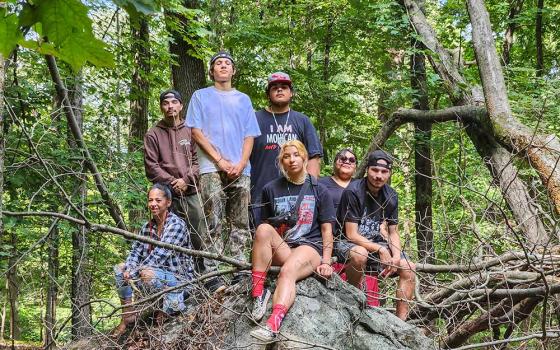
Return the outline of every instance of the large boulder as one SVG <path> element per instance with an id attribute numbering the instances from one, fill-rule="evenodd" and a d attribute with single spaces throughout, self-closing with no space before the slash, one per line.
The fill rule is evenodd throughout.
<path id="1" fill-rule="evenodd" d="M 147 349 L 310 349 L 407 349 L 421 350 L 435 349 L 433 341 L 425 336 L 415 327 L 402 321 L 389 312 L 381 308 L 365 308 L 365 298 L 363 293 L 334 276 L 327 285 L 315 278 L 308 278 L 298 283 L 295 303 L 286 316 L 276 343 L 265 344 L 251 337 L 249 332 L 258 326 L 250 317 L 251 300 L 249 296 L 250 282 L 248 277 L 224 294 L 212 296 L 201 294 L 185 314 L 170 321 L 162 327 L 140 327 L 129 336 L 128 344 L 134 343 L 138 348 Z M 71 349 L 115 348 L 116 344 L 105 337 L 97 336 L 79 344 L 74 343 Z M 259 323 L 264 325 L 267 316 Z"/>

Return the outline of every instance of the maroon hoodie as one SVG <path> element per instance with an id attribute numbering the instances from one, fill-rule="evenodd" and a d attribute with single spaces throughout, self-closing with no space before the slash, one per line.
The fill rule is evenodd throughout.
<path id="1" fill-rule="evenodd" d="M 159 122 L 146 133 L 144 140 L 144 159 L 146 175 L 150 181 L 154 183 L 158 182 L 168 184 L 181 177 L 189 187 L 183 195 L 188 195 L 196 193 L 196 189 L 199 169 L 195 143 L 192 139 L 190 128 L 184 126 L 182 122 L 176 126 L 171 126 L 164 119 Z"/>

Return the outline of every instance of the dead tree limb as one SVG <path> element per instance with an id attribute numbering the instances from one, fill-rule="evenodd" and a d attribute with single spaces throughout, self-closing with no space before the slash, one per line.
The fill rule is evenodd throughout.
<path id="1" fill-rule="evenodd" d="M 527 318 L 538 304 L 542 301 L 542 297 L 534 297 L 521 300 L 517 303 L 513 303 L 511 299 L 504 299 L 490 310 L 473 320 L 467 322 L 459 327 L 442 341 L 444 348 L 451 348 L 459 346 L 464 343 L 472 336 L 491 327 L 512 322 L 518 323 Z"/>
<path id="2" fill-rule="evenodd" d="M 496 138 L 503 146 L 520 153 L 528 155 L 532 165 L 539 173 L 559 214 L 560 212 L 560 169 L 558 169 L 558 163 L 560 156 L 560 142 L 555 135 L 540 135 L 513 116 L 509 103 L 505 82 L 502 69 L 497 52 L 488 13 L 482 0 L 468 0 L 467 6 L 472 26 L 472 33 L 474 48 L 484 92 L 488 113 Z"/>
<path id="3" fill-rule="evenodd" d="M 470 123 L 464 123 L 467 127 L 466 131 L 476 148 L 479 154 L 495 178 L 508 205 L 523 233 L 534 246 L 545 243 L 547 239 L 547 233 L 541 220 L 535 200 L 531 196 L 525 183 L 517 176 L 518 170 L 512 162 L 512 155 L 495 136 L 495 128 L 488 117 L 483 119 L 481 124 L 474 125 Z M 409 19 L 425 46 L 432 54 L 428 56 L 434 69 L 442 79 L 450 97 L 454 105 L 474 105 L 478 99 L 478 89 L 469 85 L 460 73 L 458 67 L 452 60 L 450 55 L 439 42 L 435 32 L 414 0 L 401 0 L 408 13 Z M 546 163 L 548 167 L 554 167 L 555 164 Z M 507 143 L 510 148 L 511 143 Z"/>
<path id="4" fill-rule="evenodd" d="M 55 86 L 59 100 L 61 101 L 68 123 L 70 129 L 82 153 L 86 167 L 93 176 L 96 186 L 112 218 L 120 229 L 126 230 L 125 222 L 121 211 L 117 203 L 113 200 L 105 183 L 95 163 L 83 138 L 83 136 L 75 116 L 68 96 L 68 92 L 63 82 L 59 73 L 55 58 L 49 54 L 45 56 L 50 74 Z"/>
<path id="5" fill-rule="evenodd" d="M 216 260 L 224 262 L 241 269 L 248 269 L 252 266 L 246 262 L 242 262 L 236 259 L 231 258 L 219 254 L 211 253 L 204 251 L 194 250 L 155 240 L 149 237 L 139 235 L 119 228 L 101 224 L 95 224 L 91 223 L 89 227 L 90 232 L 106 232 L 118 235 L 128 239 L 131 239 L 172 250 L 184 253 L 188 255 L 202 257 Z M 62 219 L 78 225 L 85 225 L 86 221 L 64 214 L 56 212 L 47 212 L 43 211 L 31 212 L 18 212 L 4 211 L 0 214 L 15 217 L 25 217 L 29 216 L 34 217 L 53 217 Z"/>

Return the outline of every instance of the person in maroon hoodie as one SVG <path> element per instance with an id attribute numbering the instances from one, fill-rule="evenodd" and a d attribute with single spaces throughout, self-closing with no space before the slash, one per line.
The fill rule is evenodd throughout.
<path id="1" fill-rule="evenodd" d="M 160 93 L 160 108 L 164 117 L 146 133 L 144 140 L 144 161 L 147 178 L 153 183 L 165 183 L 173 190 L 173 211 L 187 222 L 191 233 L 191 240 L 195 249 L 206 250 L 203 244 L 203 238 L 207 233 L 200 197 L 198 193 L 198 180 L 199 168 L 196 143 L 192 139 L 191 131 L 184 123 L 182 97 L 179 92 L 170 89 Z M 200 274 L 208 273 L 217 269 L 215 264 L 211 259 L 195 258 L 196 272 Z M 207 288 L 212 291 L 225 289 L 222 279 L 214 278 L 206 283 Z"/>

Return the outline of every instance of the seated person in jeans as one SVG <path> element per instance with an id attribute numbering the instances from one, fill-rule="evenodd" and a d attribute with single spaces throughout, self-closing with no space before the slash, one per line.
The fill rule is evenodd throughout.
<path id="1" fill-rule="evenodd" d="M 337 232 L 342 232 L 341 240 L 335 243 L 335 254 L 341 262 L 347 261 L 348 266 L 346 270 L 349 283 L 359 288 L 365 271 L 380 272 L 381 277 L 391 276 L 396 273 L 399 278 L 396 295 L 397 299 L 396 308 L 396 316 L 406 321 L 408 313 L 408 303 L 413 297 L 415 282 L 414 270 L 416 266 L 402 253 L 398 228 L 398 197 L 396 191 L 387 184 L 392 172 L 392 158 L 382 150 L 377 150 L 368 155 L 367 176 L 361 180 L 351 183 L 344 191 L 337 212 L 337 217 L 339 224 Z M 382 237 L 381 226 L 385 221 L 387 225 L 388 237 Z"/>
<path id="2" fill-rule="evenodd" d="M 136 316 L 131 307 L 125 306 L 132 302 L 133 291 L 130 282 L 138 280 L 136 285 L 141 290 L 147 293 L 154 293 L 177 285 L 193 279 L 193 262 L 191 257 L 183 253 L 141 242 L 135 240 L 126 262 L 115 266 L 116 282 L 121 303 L 124 307 L 121 321 L 112 334 L 118 336 L 124 333 L 127 326 L 135 321 Z M 155 183 L 148 192 L 148 207 L 152 215 L 152 219 L 142 226 L 140 235 L 170 244 L 191 249 L 190 238 L 186 223 L 169 209 L 172 204 L 172 195 L 170 190 L 166 185 Z M 168 314 L 181 311 L 185 309 L 183 292 L 189 288 L 170 291 L 163 296 L 163 311 Z"/>
<path id="3" fill-rule="evenodd" d="M 259 321 L 265 314 L 268 300 L 271 293 L 264 287 L 267 271 L 271 265 L 281 267 L 272 301 L 272 313 L 267 321 L 266 326 L 255 329 L 250 334 L 254 337 L 263 341 L 271 341 L 279 331 L 280 326 L 285 315 L 294 302 L 296 291 L 296 282 L 310 276 L 315 272 L 324 277 L 330 277 L 333 271 L 330 263 L 333 243 L 332 227 L 335 217 L 332 201 L 326 188 L 307 172 L 308 153 L 303 144 L 296 139 L 282 145 L 278 157 L 278 162 L 283 176 L 266 184 L 263 189 L 262 198 L 264 205 L 261 212 L 263 223 L 258 226 L 253 244 L 252 259 L 252 295 L 254 299 L 252 314 L 255 321 Z M 289 214 L 290 218 L 284 220 Z"/>

